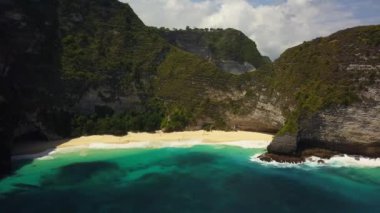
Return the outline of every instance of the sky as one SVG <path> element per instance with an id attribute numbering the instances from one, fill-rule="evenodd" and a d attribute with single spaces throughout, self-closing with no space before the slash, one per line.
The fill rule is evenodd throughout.
<path id="1" fill-rule="evenodd" d="M 255 41 L 261 53 L 268 56 L 273 60 L 279 57 L 282 52 L 288 48 L 320 36 L 326 36 L 339 30 L 360 25 L 380 24 L 380 0 L 120 0 L 120 1 L 129 3 L 134 10 L 146 25 L 152 26 L 174 28 L 185 28 L 186 26 L 202 28 L 234 28 L 239 30 Z"/>

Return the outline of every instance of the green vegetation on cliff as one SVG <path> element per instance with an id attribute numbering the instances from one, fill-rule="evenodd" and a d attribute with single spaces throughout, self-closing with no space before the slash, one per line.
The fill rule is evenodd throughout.
<path id="1" fill-rule="evenodd" d="M 109 102 L 115 101 L 118 97 L 123 95 L 136 88 L 143 94 L 148 92 L 150 86 L 145 81 L 151 75 L 155 74 L 156 64 L 160 62 L 162 55 L 169 46 L 162 38 L 147 28 L 142 23 L 127 4 L 123 4 L 116 1 L 79 1 L 61 0 L 60 9 L 60 28 L 63 35 L 62 42 L 63 51 L 62 58 L 62 72 L 63 78 L 67 85 L 68 93 L 77 96 L 75 102 L 90 88 L 98 88 L 104 87 L 109 88 Z"/>
<path id="2" fill-rule="evenodd" d="M 188 27 L 186 30 L 171 30 L 164 28 L 157 29 L 159 33 L 173 45 L 207 59 L 218 60 L 231 60 L 236 61 L 242 64 L 247 62 L 253 65 L 257 68 L 259 68 L 271 62 L 269 58 L 261 55 L 256 46 L 255 42 L 250 39 L 240 31 L 233 29 L 192 29 Z"/>
<path id="3" fill-rule="evenodd" d="M 211 123 L 219 123 L 213 126 L 223 126 L 221 119 L 223 110 L 221 106 L 215 108 L 216 103 L 211 103 L 206 92 L 210 88 L 224 90 L 239 85 L 240 78 L 221 71 L 216 65 L 199 56 L 175 47 L 160 36 L 156 29 L 145 26 L 128 5 L 115 1 L 98 0 L 94 1 L 83 0 L 79 1 L 65 0 L 60 0 L 59 12 L 60 28 L 62 35 L 62 57 L 61 61 L 62 77 L 66 90 L 66 94 L 71 106 L 78 106 L 87 94 L 96 92 L 92 99 L 102 99 L 100 104 L 93 100 L 94 104 L 85 106 L 90 113 L 72 111 L 73 134 L 85 134 L 106 133 L 121 134 L 130 130 L 137 131 L 150 131 L 160 128 L 160 123 L 166 130 L 182 130 L 201 117 L 207 117 L 212 119 Z M 245 61 L 251 58 L 251 54 L 261 56 L 256 49 L 254 42 L 240 39 L 243 35 L 238 31 L 228 30 L 222 33 L 210 33 L 210 40 L 214 40 L 216 53 L 222 57 L 237 57 L 241 54 L 230 55 L 241 45 L 251 48 L 243 51 L 241 58 L 236 59 Z M 121 106 L 106 117 L 99 116 L 95 109 L 97 105 L 113 108 L 113 104 L 121 101 Z M 172 116 L 178 114 L 178 109 L 191 113 L 180 114 L 185 122 L 173 122 Z M 236 35 L 233 48 L 224 45 L 226 38 L 230 39 Z M 150 119 L 141 118 L 145 112 L 149 118 L 153 111 L 154 125 Z M 159 103 L 160 107 L 148 106 L 152 99 Z M 129 97 L 137 97 L 138 101 L 133 103 L 128 100 Z M 217 40 L 218 36 L 222 36 L 221 41 Z M 247 45 L 239 44 L 246 41 Z M 249 52 L 253 47 L 255 52 Z M 138 119 L 137 124 L 133 119 Z"/>
<path id="4" fill-rule="evenodd" d="M 380 26 L 368 26 L 349 29 L 338 32 L 328 37 L 322 38 L 318 38 L 287 50 L 281 56 L 274 64 L 274 74 L 270 85 L 288 99 L 287 106 L 292 106 L 296 109 L 287 112 L 287 121 L 280 133 L 290 132 L 295 133 L 298 129 L 298 121 L 300 117 L 310 116 L 315 112 L 330 106 L 339 105 L 348 105 L 360 100 L 359 93 L 371 84 L 375 83 L 374 79 L 379 79 L 380 73 L 374 68 L 364 69 L 357 66 L 376 66 L 379 59 L 376 57 L 379 45 L 380 31 Z"/>
<path id="5" fill-rule="evenodd" d="M 144 110 L 136 111 L 125 111 L 121 113 L 114 113 L 113 110 L 107 107 L 98 107 L 93 114 L 87 115 L 82 114 L 74 117 L 71 122 L 72 134 L 74 136 L 101 134 L 126 135 L 130 131 L 136 131 L 153 132 L 161 128 L 162 123 L 165 118 L 165 110 L 163 105 L 159 102 L 154 100 L 146 104 Z"/>
<path id="6" fill-rule="evenodd" d="M 242 117 L 256 113 L 251 119 L 265 118 L 268 106 L 284 113 L 288 120 L 281 132 L 297 132 L 299 118 L 310 115 L 331 105 L 350 104 L 360 99 L 358 93 L 379 79 L 379 72 L 361 71 L 349 67 L 363 61 L 372 66 L 379 60 L 373 58 L 379 45 L 379 26 L 360 27 L 339 32 L 326 38 L 319 38 L 288 50 L 273 64 L 259 53 L 255 43 L 239 31 L 231 29 L 196 29 L 176 30 L 159 29 L 145 26 L 128 5 L 115 0 L 60 0 L 56 2 L 41 0 L 22 4 L 18 1 L 3 9 L 15 13 L 19 20 L 1 15 L 0 20 L 8 34 L 1 34 L 0 46 L 4 51 L 0 53 L 1 67 L 10 67 L 10 74 L 1 78 L 0 104 L 8 103 L 23 125 L 34 131 L 40 131 L 47 135 L 71 136 L 86 134 L 124 134 L 129 131 L 152 131 L 162 128 L 168 131 L 181 130 L 191 127 L 198 128 L 234 128 L 226 119 L 227 113 Z M 258 68 L 255 72 L 233 75 L 221 70 L 220 61 L 247 62 Z M 36 44 L 32 50 L 28 49 L 31 42 Z M 37 35 L 46 35 L 40 41 Z M 270 123 L 270 129 L 278 127 Z M 7 62 L 9 58 L 18 60 Z"/>

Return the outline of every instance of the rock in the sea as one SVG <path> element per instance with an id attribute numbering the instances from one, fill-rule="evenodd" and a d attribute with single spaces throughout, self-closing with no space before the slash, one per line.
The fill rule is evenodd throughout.
<path id="1" fill-rule="evenodd" d="M 266 153 L 258 157 L 261 161 L 267 162 L 271 162 L 273 161 L 281 163 L 291 163 L 296 164 L 303 163 L 305 160 L 305 158 L 296 156 L 284 155 L 275 154 L 271 153 Z"/>
<path id="2" fill-rule="evenodd" d="M 275 137 L 273 141 L 271 143 L 267 148 L 268 152 L 270 153 L 282 155 L 292 155 L 296 154 L 297 148 L 297 140 L 296 136 L 290 135 L 286 134 L 288 135 L 279 136 Z"/>

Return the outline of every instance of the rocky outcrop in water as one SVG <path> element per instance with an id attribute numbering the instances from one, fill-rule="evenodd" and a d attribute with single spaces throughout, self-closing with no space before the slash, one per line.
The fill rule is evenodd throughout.
<path id="1" fill-rule="evenodd" d="M 274 138 L 274 139 L 268 147 L 268 152 L 281 155 L 295 155 L 297 152 L 297 139 L 295 136 L 291 135 L 285 135 L 281 136 L 278 136 Z"/>

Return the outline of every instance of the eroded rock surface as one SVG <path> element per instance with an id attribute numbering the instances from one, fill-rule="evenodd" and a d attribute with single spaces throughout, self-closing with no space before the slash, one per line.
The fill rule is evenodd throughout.
<path id="1" fill-rule="evenodd" d="M 380 157 L 380 105 L 374 104 L 376 105 L 363 105 L 343 106 L 325 110 L 318 113 L 311 118 L 301 121 L 301 128 L 299 135 L 300 144 L 301 148 L 316 147 L 322 147 L 351 154 L 362 154 L 373 157 Z"/>
<path id="2" fill-rule="evenodd" d="M 279 154 L 288 155 L 292 155 L 296 154 L 297 150 L 297 140 L 296 136 L 292 135 L 285 135 L 281 136 L 276 136 L 267 149 L 269 153 Z"/>

